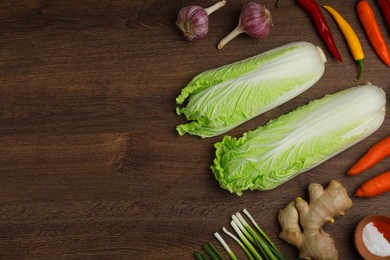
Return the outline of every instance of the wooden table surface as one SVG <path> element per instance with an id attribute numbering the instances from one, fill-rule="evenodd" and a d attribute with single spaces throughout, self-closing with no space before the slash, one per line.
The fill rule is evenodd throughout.
<path id="1" fill-rule="evenodd" d="M 186 120 L 175 113 L 175 96 L 197 73 L 245 58 L 293 41 L 309 41 L 323 48 L 328 58 L 325 74 L 315 86 L 283 105 L 230 131 L 229 135 L 238 136 L 313 99 L 355 85 L 356 66 L 341 33 L 329 15 L 324 12 L 344 61 L 340 63 L 330 56 L 314 28 L 308 15 L 292 1 L 284 1 L 278 10 L 273 0 L 262 0 L 272 13 L 274 26 L 268 39 L 256 40 L 242 34 L 220 51 L 215 48 L 218 41 L 236 26 L 240 8 L 246 1 L 229 1 L 225 7 L 210 16 L 210 30 L 207 38 L 196 43 L 186 42 L 174 24 L 180 7 L 194 3 L 204 6 L 212 5 L 215 1 L 97 0 L 93 1 L 1 0 L 0 8 L 0 259 L 83 259 L 87 258 L 112 259 L 191 259 L 194 250 L 200 250 L 203 243 L 210 241 L 224 251 L 212 234 L 229 224 L 231 214 L 246 208 L 289 259 L 298 258 L 298 250 L 278 238 L 280 227 L 277 221 L 277 211 L 298 196 L 308 199 L 307 188 L 312 181 L 326 186 L 333 178 L 343 183 L 351 196 L 364 181 L 390 168 L 390 157 L 361 176 L 349 177 L 344 173 L 370 146 L 389 134 L 390 118 L 386 118 L 381 128 L 365 140 L 326 162 L 273 190 L 246 192 L 241 198 L 220 188 L 210 169 L 214 154 L 214 143 L 221 140 L 222 136 L 206 139 L 187 135 L 180 138 L 174 127 Z M 353 198 L 354 206 L 333 224 L 323 227 L 334 239 L 341 259 L 359 259 L 353 243 L 354 228 L 361 218 L 373 214 L 390 215 L 390 193 L 371 199 Z M 339 10 L 355 29 L 362 43 L 366 57 L 365 69 L 361 83 L 368 81 L 381 87 L 390 96 L 390 71 L 376 56 L 365 35 L 355 11 L 356 1 L 318 1 L 319 5 L 328 4 Z M 370 1 L 389 46 L 390 34 L 377 6 Z M 238 245 L 224 237 L 239 256 L 243 256 Z"/>

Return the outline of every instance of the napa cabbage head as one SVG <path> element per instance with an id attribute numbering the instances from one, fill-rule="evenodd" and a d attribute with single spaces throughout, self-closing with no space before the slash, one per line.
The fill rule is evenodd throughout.
<path id="1" fill-rule="evenodd" d="M 176 99 L 177 104 L 181 105 L 185 102 L 185 105 L 176 109 L 178 115 L 183 114 L 189 122 L 176 127 L 178 132 L 181 136 L 186 133 L 203 137 L 210 137 L 222 134 L 247 121 L 286 102 L 314 85 L 323 75 L 325 68 L 324 64 L 326 60 L 320 48 L 310 43 L 304 42 L 295 42 L 268 51 L 248 59 L 204 72 L 195 77 L 182 91 Z"/>
<path id="2" fill-rule="evenodd" d="M 380 127 L 384 120 L 386 98 L 384 92 L 378 87 L 370 84 L 350 88 L 314 101 L 287 114 L 283 115 L 252 131 L 246 133 L 240 138 L 225 136 L 222 141 L 215 144 L 216 154 L 212 170 L 221 187 L 239 195 L 245 190 L 267 190 L 275 188 L 301 173 L 309 170 L 362 140 L 370 135 Z"/>

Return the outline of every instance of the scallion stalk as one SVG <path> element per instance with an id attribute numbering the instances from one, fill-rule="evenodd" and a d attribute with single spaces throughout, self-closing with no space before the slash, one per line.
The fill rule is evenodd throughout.
<path id="1" fill-rule="evenodd" d="M 237 260 L 237 258 L 233 252 L 230 248 L 226 243 L 222 237 L 220 236 L 218 232 L 215 232 L 214 235 L 224 248 L 231 258 L 233 260 Z"/>
<path id="2" fill-rule="evenodd" d="M 246 209 L 242 210 L 256 228 L 254 228 L 249 224 L 240 212 L 233 213 L 230 224 L 234 230 L 237 236 L 228 231 L 225 227 L 222 228 L 223 232 L 236 241 L 250 260 L 262 260 L 263 255 L 266 260 L 285 260 L 284 256 L 280 252 L 265 233 L 255 221 Z M 207 254 L 203 256 L 200 252 L 195 252 L 196 259 L 224 260 L 224 257 L 210 241 L 202 246 Z M 232 260 L 237 260 L 237 258 L 233 252 L 217 231 L 214 235 L 222 245 Z M 256 231 L 260 231 L 260 234 Z"/>
<path id="3" fill-rule="evenodd" d="M 208 244 L 210 247 L 218 257 L 219 259 L 224 260 L 224 257 L 222 255 L 214 245 L 214 243 L 213 245 L 210 241 Z"/>
<path id="4" fill-rule="evenodd" d="M 254 257 L 256 259 L 257 259 L 261 260 L 262 258 L 258 253 L 255 248 L 254 248 L 250 242 L 243 233 L 238 225 L 241 225 L 232 220 L 230 223 L 230 224 L 237 234 L 241 240 L 246 246 Z M 246 234 L 247 232 L 249 236 L 249 234 L 247 231 Z"/>
<path id="5" fill-rule="evenodd" d="M 195 252 L 194 255 L 194 257 L 198 260 L 206 260 L 204 256 L 199 252 Z"/>
<path id="6" fill-rule="evenodd" d="M 269 248 L 277 258 L 279 260 L 286 260 L 284 256 L 279 252 L 274 249 L 274 248 L 270 246 Z"/>
<path id="7" fill-rule="evenodd" d="M 277 253 L 279 258 L 281 259 L 285 259 L 281 252 L 279 250 L 274 244 L 271 240 L 266 234 L 260 227 L 248 211 L 244 208 L 243 211 L 244 213 L 256 228 L 260 233 L 266 240 L 270 245 Z"/>
<path id="8" fill-rule="evenodd" d="M 240 213 L 237 212 L 235 215 L 235 221 L 241 222 L 240 223 L 239 227 L 245 229 L 249 234 L 252 238 L 252 242 L 259 248 L 267 259 L 273 260 L 277 260 L 277 258 L 270 249 L 268 245 L 252 228 L 245 220 Z"/>
<path id="9" fill-rule="evenodd" d="M 232 238 L 234 240 L 235 240 L 245 253 L 248 256 L 249 260 L 254 260 L 254 259 L 248 250 L 245 246 L 235 235 L 230 232 L 224 227 L 222 229 L 224 232 L 226 234 Z"/>
<path id="10" fill-rule="evenodd" d="M 205 244 L 202 246 L 205 251 L 209 257 L 213 260 L 219 260 L 219 258 L 215 253 L 211 247 L 210 248 L 209 244 Z"/>

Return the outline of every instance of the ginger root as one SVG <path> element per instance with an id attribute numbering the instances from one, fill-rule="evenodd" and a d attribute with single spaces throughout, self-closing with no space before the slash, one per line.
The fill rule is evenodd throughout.
<path id="1" fill-rule="evenodd" d="M 334 224 L 334 217 L 344 215 L 346 210 L 352 206 L 352 201 L 348 196 L 346 190 L 339 181 L 333 180 L 325 190 L 319 183 L 311 183 L 308 188 L 310 200 L 309 205 L 306 201 L 299 197 L 294 201 L 290 202 L 285 208 L 280 210 L 278 215 L 278 219 L 282 229 L 279 237 L 291 244 L 297 247 L 300 251 L 299 257 L 302 259 L 338 259 L 338 254 L 333 240 L 330 235 L 321 229 L 323 225 L 329 222 Z"/>

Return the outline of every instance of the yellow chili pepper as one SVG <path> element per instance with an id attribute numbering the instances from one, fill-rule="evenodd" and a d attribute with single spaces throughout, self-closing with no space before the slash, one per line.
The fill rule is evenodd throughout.
<path id="1" fill-rule="evenodd" d="M 324 5 L 326 6 L 323 6 L 330 14 L 335 20 L 343 34 L 346 40 L 353 57 L 357 62 L 359 71 L 358 74 L 356 81 L 360 79 L 363 70 L 364 62 L 364 55 L 361 44 L 355 32 L 351 26 L 349 24 L 336 10 L 329 6 Z"/>

